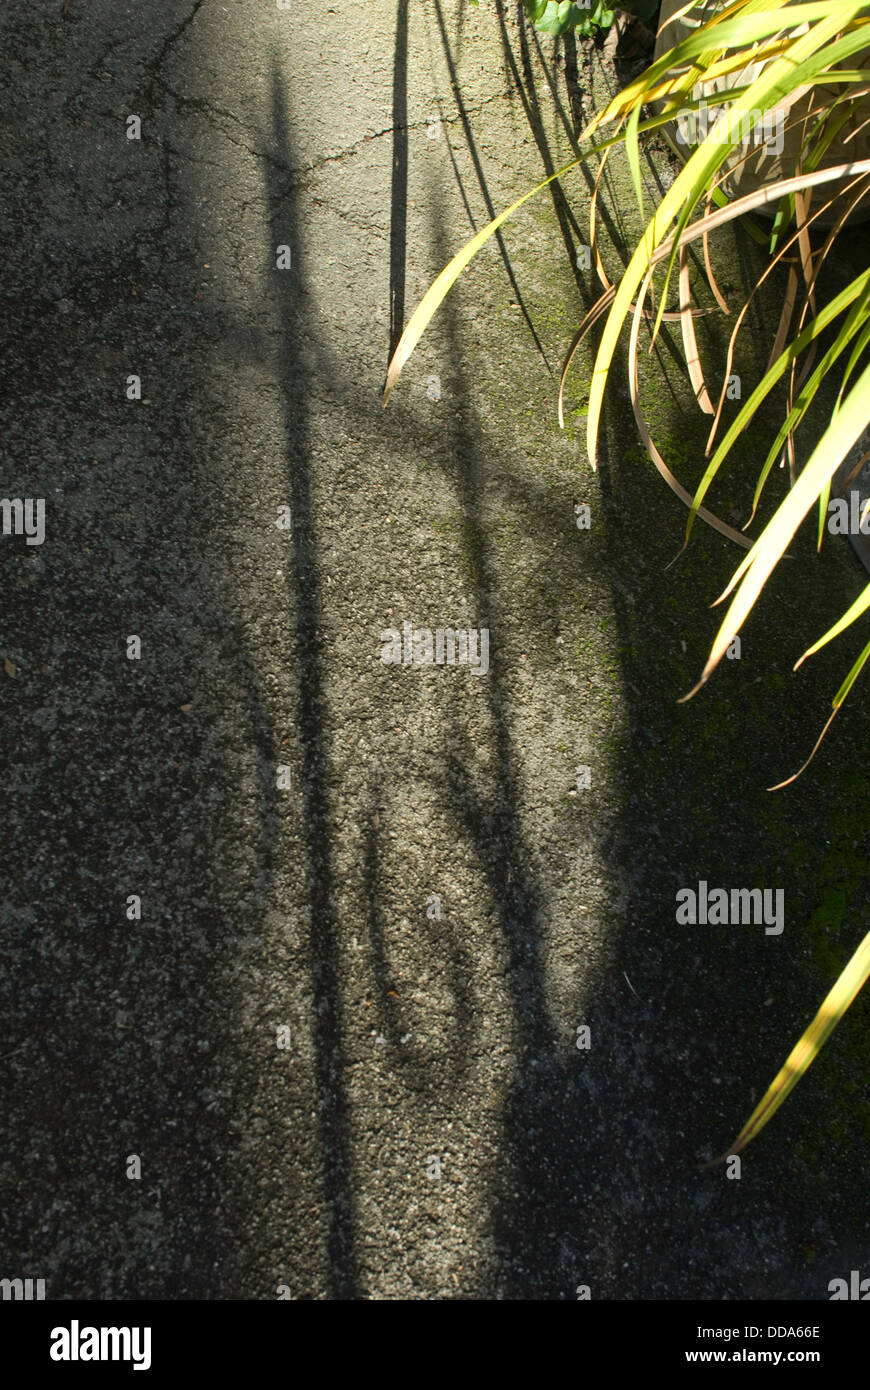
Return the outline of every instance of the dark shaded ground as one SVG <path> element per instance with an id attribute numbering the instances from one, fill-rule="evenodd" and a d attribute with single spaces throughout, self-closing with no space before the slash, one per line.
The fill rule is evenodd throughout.
<path id="1" fill-rule="evenodd" d="M 164 2 L 156 5 L 16 4 L 0 16 L 5 65 L 2 496 L 46 498 L 46 543 L 3 537 L 4 790 L 0 1276 L 46 1277 L 50 1298 L 293 1298 L 572 1298 L 587 1283 L 594 1298 L 826 1298 L 828 1280 L 866 1266 L 867 1002 L 859 1000 L 822 1059 L 746 1157 L 740 1182 L 696 1165 L 731 1140 L 865 928 L 868 816 L 865 710 L 857 691 L 810 775 L 777 797 L 763 790 L 802 762 L 848 664 L 843 650 L 791 677 L 792 662 L 857 592 L 862 573 L 846 545 L 779 577 L 744 632 L 743 656 L 684 707 L 716 627 L 706 610 L 736 563 L 725 543 L 705 532 L 672 569 L 683 514 L 641 455 L 623 386 L 613 384 L 600 475 L 586 466 L 579 414 L 565 437 L 555 429 L 553 376 L 592 290 L 574 255 L 588 220 L 584 174 L 531 207 L 466 275 L 428 334 L 386 414 L 378 400 L 389 347 L 425 287 L 474 226 L 566 159 L 572 125 L 616 77 L 610 60 L 570 45 L 553 60 L 518 23 L 518 8 L 378 0 L 321 7 Z M 403 622 L 490 628 L 491 672 L 383 668 L 379 633 Z M 785 887 L 786 929 L 676 927 L 674 892 L 703 878 L 716 885 Z M 687 482 L 696 476 L 703 422 L 691 415 L 673 338 L 646 393 L 658 440 Z M 631 234 L 632 206 L 615 168 L 605 215 L 612 236 Z M 752 272 L 749 248 L 732 238 L 721 249 L 735 287 Z M 739 370 L 757 380 L 755 350 L 776 301 L 762 303 Z M 575 529 L 574 502 L 592 505 L 592 530 Z M 142 375 L 142 402 L 124 398 L 130 372 Z M 592 789 L 575 791 L 577 765 L 592 766 Z M 128 114 L 142 116 L 142 141 L 125 139 Z M 280 505 L 292 507 L 292 535 L 275 526 Z M 129 635 L 142 636 L 142 660 L 126 659 Z M 592 1027 L 591 1051 L 574 1046 L 580 1024 Z M 126 918 L 128 896 L 141 896 L 142 921 Z M 279 245 L 291 246 L 292 269 L 275 268 Z M 866 263 L 866 231 L 847 252 Z M 583 408 L 583 364 L 570 403 Z"/>

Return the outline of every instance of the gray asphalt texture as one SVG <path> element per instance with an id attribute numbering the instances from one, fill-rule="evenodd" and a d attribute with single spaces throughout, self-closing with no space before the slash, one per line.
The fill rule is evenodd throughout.
<path id="1" fill-rule="evenodd" d="M 722 611 L 709 611 L 739 556 L 703 526 L 675 566 L 685 516 L 640 449 L 619 358 L 594 475 L 583 448 L 589 353 L 572 374 L 568 430 L 557 429 L 554 387 L 564 352 L 596 288 L 575 258 L 588 226 L 588 171 L 526 206 L 462 277 L 409 364 L 386 412 L 379 400 L 391 344 L 430 281 L 473 230 L 571 155 L 571 131 L 625 75 L 611 49 L 534 39 L 514 3 L 275 0 L 8 0 L 2 9 L 3 497 L 45 498 L 45 542 L 0 539 L 3 728 L 0 1215 L 0 1276 L 44 1278 L 54 1299 L 541 1299 L 724 1299 L 826 1298 L 828 1281 L 868 1267 L 868 1002 L 860 998 L 809 1075 L 744 1157 L 740 1180 L 698 1165 L 728 1146 L 867 927 L 866 701 L 857 689 L 808 774 L 782 794 L 764 790 L 802 764 L 859 645 L 844 638 L 792 676 L 792 663 L 858 593 L 864 573 L 848 545 L 799 541 L 744 629 L 742 649 L 688 705 L 675 703 L 698 677 Z M 698 478 L 704 434 L 670 328 L 643 373 L 658 442 L 685 481 Z M 785 889 L 786 927 L 676 925 L 675 892 L 700 882 Z M 380 633 L 403 625 L 489 629 L 490 671 L 383 665 Z M 640 226 L 625 172 L 606 182 L 605 212 L 616 243 Z M 740 370 L 757 381 L 781 285 L 754 313 Z M 723 282 L 744 289 L 752 246 L 727 233 Z M 857 230 L 832 275 L 866 264 L 867 230 Z M 746 520 L 746 480 L 712 499 Z M 660 147 L 644 178 L 673 178 L 673 159 Z M 590 529 L 575 526 L 577 503 L 591 506 Z"/>

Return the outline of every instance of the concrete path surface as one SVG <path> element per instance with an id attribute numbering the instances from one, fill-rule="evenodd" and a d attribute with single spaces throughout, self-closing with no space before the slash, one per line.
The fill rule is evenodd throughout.
<path id="1" fill-rule="evenodd" d="M 782 795 L 764 791 L 804 761 L 851 659 L 843 649 L 792 676 L 793 661 L 857 593 L 862 571 L 847 546 L 797 580 L 782 574 L 709 689 L 683 706 L 717 628 L 710 605 L 734 568 L 735 551 L 707 531 L 671 569 L 685 516 L 644 459 L 621 374 L 609 398 L 600 473 L 590 472 L 583 447 L 586 355 L 573 378 L 568 431 L 557 429 L 554 388 L 563 355 L 595 289 L 577 254 L 588 233 L 588 170 L 530 204 L 466 272 L 411 360 L 386 412 L 379 400 L 390 349 L 426 286 L 475 228 L 571 156 L 573 129 L 619 78 L 608 51 L 536 41 L 515 3 L 407 0 L 8 0 L 3 9 L 3 497 L 44 500 L 44 538 L 2 537 L 1 687 L 4 705 L 0 1276 L 45 1277 L 51 1299 L 546 1299 L 827 1298 L 827 1281 L 867 1262 L 867 1002 L 859 1001 L 810 1075 L 744 1158 L 740 1181 L 698 1165 L 729 1144 L 866 928 L 868 795 L 861 696 L 845 708 L 812 772 Z M 784 928 L 676 924 L 675 893 L 699 885 L 784 890 Z M 674 337 L 646 383 L 660 436 L 688 479 L 700 456 Z M 614 173 L 604 207 L 616 245 L 638 223 L 625 178 Z M 447 661 L 457 629 L 472 645 L 466 663 Z"/>

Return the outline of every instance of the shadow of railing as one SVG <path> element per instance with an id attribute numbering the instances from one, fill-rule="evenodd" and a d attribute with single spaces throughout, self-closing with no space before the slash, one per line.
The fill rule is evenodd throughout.
<path id="1" fill-rule="evenodd" d="M 309 955 L 313 996 L 312 1035 L 320 1120 L 320 1140 L 327 1233 L 328 1271 L 331 1297 L 344 1299 L 356 1296 L 353 1182 L 349 1141 L 342 1038 L 343 1024 L 333 859 L 334 831 L 328 797 L 328 756 L 324 699 L 324 661 L 321 643 L 322 607 L 317 515 L 307 424 L 307 403 L 312 369 L 322 383 L 328 365 L 322 354 L 316 368 L 303 357 L 298 326 L 304 310 L 306 267 L 294 197 L 281 170 L 293 170 L 295 157 L 290 135 L 292 119 L 284 78 L 276 63 L 271 72 L 272 145 L 279 159 L 266 164 L 265 179 L 270 211 L 270 236 L 265 249 L 267 265 L 280 244 L 290 244 L 294 273 L 278 277 L 277 304 L 282 328 L 278 370 L 284 417 L 288 491 L 293 523 L 293 552 L 289 592 L 295 632 L 296 732 L 299 750 Z"/>

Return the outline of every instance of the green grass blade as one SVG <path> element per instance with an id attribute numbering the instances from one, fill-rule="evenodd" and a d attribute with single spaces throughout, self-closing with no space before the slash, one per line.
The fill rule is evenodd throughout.
<path id="1" fill-rule="evenodd" d="M 832 627 L 818 641 L 805 651 L 793 668 L 797 670 L 803 662 L 839 635 L 862 615 L 870 606 L 870 582 L 850 607 Z M 836 708 L 843 701 L 835 702 Z M 854 681 L 853 677 L 849 684 L 849 689 Z M 842 698 L 849 692 L 847 688 Z"/>
<path id="2" fill-rule="evenodd" d="M 800 424 L 814 400 L 819 386 L 825 375 L 830 371 L 867 318 L 870 297 L 866 295 L 855 304 L 837 336 L 799 392 L 794 404 L 780 428 L 764 462 L 755 491 L 753 502 L 753 514 L 757 507 L 764 484 L 774 463 L 779 456 L 788 435 Z"/>
<path id="3" fill-rule="evenodd" d="M 717 602 L 721 602 L 739 581 L 739 586 L 717 635 L 699 682 L 681 702 L 690 698 L 706 682 L 745 620 L 774 567 L 780 560 L 795 532 L 825 484 L 833 475 L 845 455 L 866 428 L 870 390 L 870 364 L 868 364 L 845 400 L 839 412 L 830 422 L 797 480 L 732 578 L 724 593 Z"/>
<path id="4" fill-rule="evenodd" d="M 842 705 L 849 693 L 857 678 L 870 656 L 870 643 L 868 643 L 852 667 L 832 702 L 835 713 Z"/>
<path id="5" fill-rule="evenodd" d="M 736 439 L 740 437 L 753 415 L 793 361 L 849 305 L 870 289 L 870 269 L 857 277 L 839 294 L 831 299 L 784 350 L 768 370 L 742 406 L 711 458 L 697 489 L 687 522 L 685 540 L 689 539 L 694 519 L 695 505 L 702 502 L 720 466 Z"/>
<path id="6" fill-rule="evenodd" d="M 870 932 L 868 932 L 826 997 L 814 1019 L 793 1049 L 788 1058 L 736 1139 L 726 1152 L 712 1163 L 718 1163 L 740 1152 L 766 1125 L 810 1066 L 833 1030 L 851 1004 L 870 974 Z"/>
<path id="7" fill-rule="evenodd" d="M 506 220 L 528 200 L 582 161 L 578 158 L 544 180 L 499 214 L 469 240 L 442 271 L 425 293 L 404 330 L 389 365 L 381 405 L 386 406 L 403 367 L 421 338 L 434 314 L 461 273 L 481 248 Z"/>
<path id="8" fill-rule="evenodd" d="M 870 341 L 870 322 L 868 322 L 863 329 L 846 366 L 834 410 L 838 409 L 850 377 L 856 365 Z"/>
<path id="9" fill-rule="evenodd" d="M 761 0 L 760 5 L 748 4 L 738 17 L 727 19 L 717 16 L 711 17 L 695 32 L 665 53 L 612 99 L 611 103 L 595 119 L 595 125 L 604 124 L 632 107 L 638 101 L 642 103 L 650 99 L 649 92 L 660 78 L 684 62 L 709 52 L 714 41 L 717 51 L 750 46 L 785 29 L 792 29 L 807 23 L 820 25 L 832 20 L 830 0 L 808 4 L 771 5 L 768 0 Z M 864 5 L 836 0 L 838 13 L 830 34 L 849 30 Z M 852 52 L 861 48 L 867 41 L 866 33 Z"/>
<path id="10" fill-rule="evenodd" d="M 594 469 L 604 391 L 620 333 L 637 289 L 647 271 L 652 256 L 675 219 L 684 224 L 697 202 L 706 194 L 712 176 L 727 156 L 731 145 L 708 137 L 690 158 L 659 205 L 625 271 L 607 319 L 593 369 L 589 395 L 587 426 L 587 453 Z M 766 110 L 828 63 L 827 51 L 843 46 L 831 40 L 863 7 L 857 3 L 840 3 L 834 16 L 826 9 L 826 16 L 795 41 L 788 55 L 771 63 L 741 98 L 729 108 L 727 119 L 730 132 L 739 131 L 743 117 L 754 109 Z M 866 39 L 866 33 L 851 36 L 857 50 Z M 789 6 L 789 24 L 800 9 L 813 7 Z M 699 53 L 709 46 L 709 35 L 697 43 Z M 686 48 L 698 39 L 697 35 L 685 41 Z M 659 61 L 674 60 L 677 50 Z M 782 28 L 782 14 L 777 15 L 777 24 Z M 675 241 L 671 262 L 677 249 Z"/>

